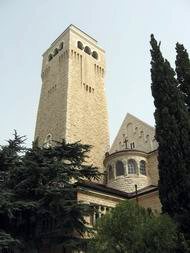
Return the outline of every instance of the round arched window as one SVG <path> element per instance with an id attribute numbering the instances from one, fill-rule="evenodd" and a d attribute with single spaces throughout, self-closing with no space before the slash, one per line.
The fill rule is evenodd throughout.
<path id="1" fill-rule="evenodd" d="M 119 176 L 124 175 L 124 165 L 122 161 L 117 161 L 116 164 L 116 176 Z"/>
<path id="2" fill-rule="evenodd" d="M 146 175 L 146 162 L 143 160 L 141 160 L 140 163 L 140 174 L 145 175 Z"/>
<path id="3" fill-rule="evenodd" d="M 87 54 L 91 55 L 91 50 L 87 45 L 84 50 Z"/>
<path id="4" fill-rule="evenodd" d="M 83 43 L 80 41 L 77 42 L 77 47 L 82 50 L 84 49 Z"/>
<path id="5" fill-rule="evenodd" d="M 128 161 L 128 174 L 136 174 L 137 172 L 137 164 L 135 160 L 131 159 L 129 160 Z"/>
<path id="6" fill-rule="evenodd" d="M 95 51 L 92 52 L 92 57 L 95 57 L 93 58 L 98 59 L 98 53 Z"/>
<path id="7" fill-rule="evenodd" d="M 44 146 L 46 148 L 50 148 L 52 145 L 52 134 L 48 134 L 45 139 Z"/>
<path id="8" fill-rule="evenodd" d="M 110 180 L 114 178 L 114 171 L 112 166 L 110 165 L 109 164 L 108 171 L 108 176 L 109 180 Z"/>

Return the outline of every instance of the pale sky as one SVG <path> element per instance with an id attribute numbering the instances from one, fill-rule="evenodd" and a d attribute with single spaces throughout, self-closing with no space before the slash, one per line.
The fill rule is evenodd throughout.
<path id="1" fill-rule="evenodd" d="M 33 139 L 41 84 L 41 70 L 42 54 L 59 35 L 72 23 L 96 39 L 106 51 L 106 91 L 109 115 L 110 136 L 112 141 L 116 135 L 127 111 L 154 126 L 154 107 L 150 87 L 150 47 L 149 42 L 151 32 L 155 35 L 156 39 L 162 42 L 162 51 L 164 55 L 173 65 L 175 58 L 175 45 L 177 41 L 184 44 L 190 54 L 190 0 L 184 0 L 67 0 L 0 0 L 0 46 L 1 50 L 0 63 L 0 85 L 1 89 L 0 96 L 0 144 L 11 136 L 15 128 L 20 135 L 25 135 L 29 138 L 27 144 L 30 145 Z"/>

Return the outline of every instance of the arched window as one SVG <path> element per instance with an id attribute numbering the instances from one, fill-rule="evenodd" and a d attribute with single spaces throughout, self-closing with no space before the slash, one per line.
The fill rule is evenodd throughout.
<path id="1" fill-rule="evenodd" d="M 52 145 L 52 135 L 50 134 L 48 134 L 45 139 L 44 146 L 46 148 L 50 148 Z"/>
<path id="2" fill-rule="evenodd" d="M 116 176 L 119 176 L 124 175 L 124 165 L 122 161 L 117 161 L 116 164 Z"/>
<path id="3" fill-rule="evenodd" d="M 59 45 L 59 50 L 62 50 L 63 48 L 63 43 L 62 41 Z"/>
<path id="4" fill-rule="evenodd" d="M 54 56 L 58 54 L 58 49 L 56 47 L 54 50 L 53 56 L 54 54 Z"/>
<path id="5" fill-rule="evenodd" d="M 83 43 L 80 41 L 77 42 L 77 47 L 82 50 L 84 49 Z"/>
<path id="6" fill-rule="evenodd" d="M 98 59 L 98 53 L 95 51 L 92 52 L 92 57 L 95 57 L 93 58 Z"/>
<path id="7" fill-rule="evenodd" d="M 91 55 L 91 50 L 87 45 L 84 50 L 87 54 Z"/>
<path id="8" fill-rule="evenodd" d="M 146 175 L 146 162 L 143 160 L 141 160 L 140 163 L 140 174 L 145 175 Z"/>
<path id="9" fill-rule="evenodd" d="M 51 61 L 53 57 L 51 53 L 50 55 L 49 53 L 48 60 Z"/>
<path id="10" fill-rule="evenodd" d="M 109 164 L 108 171 L 108 176 L 109 180 L 110 180 L 114 178 L 114 171 L 112 166 L 110 165 Z"/>
<path id="11" fill-rule="evenodd" d="M 136 174 L 137 172 L 137 164 L 135 160 L 131 159 L 129 160 L 128 161 L 128 174 Z"/>

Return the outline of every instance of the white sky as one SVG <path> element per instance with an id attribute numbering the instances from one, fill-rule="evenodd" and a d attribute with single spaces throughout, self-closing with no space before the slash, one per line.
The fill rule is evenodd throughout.
<path id="1" fill-rule="evenodd" d="M 106 51 L 106 61 L 107 65 L 106 78 L 106 90 L 109 114 L 110 135 L 113 140 L 127 112 L 135 115 L 153 126 L 155 121 L 153 115 L 154 109 L 150 86 L 150 48 L 149 44 L 150 34 L 154 33 L 157 40 L 162 41 L 162 51 L 164 55 L 173 65 L 175 58 L 175 44 L 178 40 L 185 45 L 190 54 L 190 0 L 96 0 L 92 1 L 86 0 L 0 0 L 0 46 L 1 50 L 0 63 L 0 144 L 11 136 L 15 128 L 19 134 L 28 136 L 28 146 L 32 142 L 34 133 L 35 123 L 41 85 L 41 68 L 42 54 L 57 37 L 72 23 L 96 39 Z"/>

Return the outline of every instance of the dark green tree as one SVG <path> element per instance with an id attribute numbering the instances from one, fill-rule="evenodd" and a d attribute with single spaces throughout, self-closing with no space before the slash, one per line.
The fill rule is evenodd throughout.
<path id="1" fill-rule="evenodd" d="M 164 253 L 175 252 L 178 235 L 177 236 L 176 226 L 173 222 L 170 217 L 166 215 L 156 216 L 149 210 L 147 210 L 139 206 L 135 203 L 127 201 L 123 201 L 118 205 L 112 211 L 101 218 L 97 223 L 95 237 L 90 241 L 89 246 L 89 252 L 92 253 L 138 253 L 140 252 L 145 253 L 149 253 L 153 252 L 158 253 Z"/>
<path id="2" fill-rule="evenodd" d="M 151 62 L 152 94 L 154 98 L 155 109 L 156 133 L 156 138 L 159 144 L 158 153 L 159 185 L 159 189 L 160 199 L 162 204 L 163 212 L 167 213 L 176 220 L 180 228 L 184 233 L 188 234 L 190 225 L 190 167 L 189 163 L 190 151 L 190 140 L 189 136 L 190 130 L 190 120 L 187 108 L 184 100 L 184 96 L 178 88 L 178 83 L 175 77 L 175 73 L 168 61 L 163 58 L 160 49 L 160 44 L 158 45 L 153 35 L 151 35 L 151 55 L 152 59 Z"/>
<path id="3" fill-rule="evenodd" d="M 177 43 L 176 46 L 176 54 L 177 52 L 176 58 L 175 65 L 176 63 L 176 68 L 177 78 L 179 85 L 180 90 L 182 91 L 185 97 L 185 101 L 189 112 L 190 110 L 190 63 L 189 56 L 187 51 L 182 44 Z"/>
<path id="4" fill-rule="evenodd" d="M 82 237 L 88 230 L 84 217 L 92 212 L 88 206 L 77 201 L 77 183 L 86 180 L 99 179 L 100 175 L 97 168 L 84 162 L 91 147 L 88 145 L 84 145 L 79 142 L 70 144 L 66 144 L 64 140 L 61 142 L 56 142 L 54 147 L 45 148 L 39 147 L 35 144 L 32 148 L 23 147 L 23 138 L 19 136 L 15 133 L 14 139 L 8 141 L 8 145 L 0 147 L 0 166 L 1 174 L 3 179 L 0 186 L 0 231 L 2 231 L 2 235 L 8 235 L 15 244 L 19 242 L 25 251 L 23 252 L 29 252 L 29 248 L 36 248 L 39 252 L 45 241 L 49 248 L 55 245 L 60 244 L 65 247 L 75 248 L 76 247 L 82 247 L 83 242 Z M 0 240 L 0 246 L 3 247 L 7 241 Z M 1 237 L 6 239 L 8 237 Z"/>

